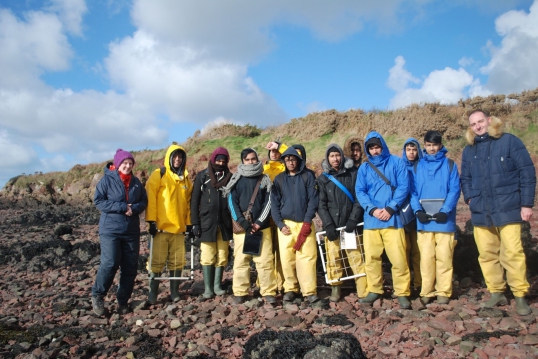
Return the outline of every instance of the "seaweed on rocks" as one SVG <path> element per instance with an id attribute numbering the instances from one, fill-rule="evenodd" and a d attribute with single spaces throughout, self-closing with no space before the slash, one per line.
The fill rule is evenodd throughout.
<path id="1" fill-rule="evenodd" d="M 499 331 L 487 332 L 483 332 L 471 333 L 467 334 L 462 337 L 462 341 L 469 341 L 476 342 L 488 340 L 492 337 L 499 338 L 502 336 L 506 335 L 513 336 L 517 337 L 520 334 L 516 331 L 509 331 L 497 330 Z"/>

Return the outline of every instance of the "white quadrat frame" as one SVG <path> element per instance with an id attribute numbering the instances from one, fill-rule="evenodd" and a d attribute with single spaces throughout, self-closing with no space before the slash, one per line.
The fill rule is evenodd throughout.
<path id="1" fill-rule="evenodd" d="M 327 267 L 328 265 L 327 254 L 325 248 L 325 237 L 326 231 L 316 232 L 316 238 L 319 251 L 322 262 L 323 270 L 326 282 L 328 284 L 334 283 L 366 276 L 366 273 L 353 273 L 351 266 L 343 266 L 342 270 L 345 275 L 339 278 L 329 279 Z M 357 249 L 361 251 L 362 263 L 365 263 L 365 256 L 364 251 L 362 234 L 358 234 L 356 229 L 355 232 L 355 236 L 357 243 Z M 347 256 L 346 249 L 339 249 L 340 253 L 340 257 L 343 263 L 347 263 Z M 345 226 L 337 228 L 340 233 L 340 240 L 344 239 L 345 231 L 344 232 Z M 359 227 L 363 227 L 363 221 L 356 226 Z"/>
<path id="2" fill-rule="evenodd" d="M 190 268 L 186 268 L 186 265 L 182 270 L 182 275 L 186 271 L 190 271 L 190 276 L 180 276 L 182 277 L 168 276 L 164 275 L 164 273 L 169 273 L 168 267 L 168 261 L 166 261 L 162 271 L 161 272 L 161 276 L 157 276 L 151 279 L 158 280 L 194 280 L 194 247 L 193 243 L 195 239 L 187 236 L 189 232 L 179 233 L 185 235 L 185 257 L 187 253 L 186 249 L 187 245 L 187 240 L 191 241 L 190 242 Z M 154 237 L 150 235 L 149 250 L 149 259 L 147 268 L 148 270 L 148 275 L 151 276 L 151 270 L 153 258 L 153 245 Z M 161 232 L 166 233 L 168 232 L 158 231 Z"/>

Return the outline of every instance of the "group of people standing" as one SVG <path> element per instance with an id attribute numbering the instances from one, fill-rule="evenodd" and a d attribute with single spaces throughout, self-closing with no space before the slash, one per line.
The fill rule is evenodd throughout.
<path id="1" fill-rule="evenodd" d="M 287 146 L 279 142 L 270 142 L 267 146 L 269 159 L 264 166 L 254 148 L 244 148 L 240 155 L 241 163 L 233 175 L 229 168 L 230 156 L 225 148 L 219 147 L 211 154 L 207 168 L 198 173 L 193 183 L 188 177 L 186 151 L 176 144 L 169 147 L 162 167 L 152 173 L 144 188 L 131 173 L 135 158 L 120 149 L 96 189 L 95 204 L 102 213 L 100 224 L 101 262 L 92 292 L 93 309 L 99 316 L 105 312 L 103 299 L 111 285 L 117 269 L 121 267 L 120 283 L 117 294 L 119 313 L 126 313 L 136 274 L 140 233 L 138 215 L 145 210 L 150 233 L 153 237 L 148 302 L 153 305 L 158 301 L 159 277 L 166 266 L 170 272 L 170 294 L 173 301 L 179 301 L 178 279 L 185 264 L 185 237 L 192 235 L 200 241 L 202 268 L 206 299 L 225 294 L 222 284 L 223 272 L 228 260 L 229 241 L 234 240 L 233 292 L 235 305 L 247 300 L 250 286 L 250 260 L 255 263 L 261 295 L 267 303 L 275 303 L 277 292 L 281 291 L 283 302 L 292 301 L 301 294 L 310 304 L 318 300 L 316 271 L 317 249 L 313 219 L 318 212 L 325 232 L 327 275 L 332 281 L 331 301 L 340 301 L 344 262 L 356 275 L 355 282 L 360 303 L 372 304 L 384 294 L 381 255 L 385 252 L 391 264 L 394 293 L 402 309 L 411 308 L 409 297 L 413 287 L 424 306 L 433 300 L 446 305 L 452 295 L 453 255 L 456 244 L 456 207 L 461 192 L 470 208 L 481 268 L 491 297 L 482 304 L 487 307 L 508 304 L 504 293 L 507 281 L 514 295 L 518 314 L 526 315 L 532 312 L 524 297 L 529 288 L 521 239 L 521 222 L 531 219 L 536 185 L 535 168 L 524 145 L 517 137 L 502 132 L 502 122 L 479 109 L 469 115 L 468 144 L 462 155 L 461 176 L 456 164 L 448 156 L 439 131 L 426 131 L 422 150 L 418 141 L 410 137 L 404 144 L 401 158 L 391 154 L 383 136 L 372 130 L 363 141 L 356 137 L 349 138 L 343 148 L 336 144 L 327 145 L 321 173 L 316 179 L 314 172 L 306 167 L 306 149 L 300 145 Z M 341 250 L 342 232 L 354 233 L 361 229 L 363 248 Z"/>

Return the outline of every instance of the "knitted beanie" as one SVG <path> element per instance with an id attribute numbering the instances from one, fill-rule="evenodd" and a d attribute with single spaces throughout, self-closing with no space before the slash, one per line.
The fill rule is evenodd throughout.
<path id="1" fill-rule="evenodd" d="M 219 147 L 215 149 L 211 155 L 210 160 L 214 164 L 218 155 L 224 155 L 226 158 L 226 162 L 229 162 L 229 155 L 228 150 L 222 147 Z"/>
<path id="2" fill-rule="evenodd" d="M 114 156 L 114 166 L 115 166 L 117 170 L 122 163 L 122 162 L 127 159 L 131 159 L 133 161 L 133 165 L 135 162 L 134 158 L 131 153 L 128 152 L 121 149 L 119 149 L 115 152 L 117 153 Z"/>

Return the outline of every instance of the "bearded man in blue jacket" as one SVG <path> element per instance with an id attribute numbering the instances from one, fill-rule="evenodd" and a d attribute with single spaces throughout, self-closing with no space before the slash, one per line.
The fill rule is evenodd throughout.
<path id="1" fill-rule="evenodd" d="M 495 117 L 490 117 L 485 111 L 478 109 L 470 113 L 469 126 L 465 136 L 469 145 L 463 150 L 461 181 L 464 198 L 471 211 L 471 220 L 474 226 L 474 236 L 479 252 L 479 261 L 491 298 L 482 305 L 486 307 L 509 304 L 504 293 L 507 281 L 515 298 L 517 314 L 528 315 L 532 312 L 524 297 L 528 293 L 529 285 L 526 276 L 526 264 L 521 239 L 521 222 L 531 220 L 535 196 L 536 174 L 534 165 L 527 150 L 521 140 L 514 135 L 503 133 L 501 120 Z M 503 277 L 506 271 L 506 281 Z"/>
<path id="2" fill-rule="evenodd" d="M 410 293 L 410 274 L 407 259 L 405 234 L 402 222 L 399 217 L 399 212 L 409 193 L 409 176 L 405 163 L 398 157 L 390 154 L 387 145 L 379 133 L 372 131 L 365 137 L 365 151 L 368 161 L 360 166 L 355 187 L 357 197 L 364 210 L 364 231 L 363 235 L 365 255 L 365 266 L 369 293 L 365 298 L 359 299 L 361 303 L 371 304 L 383 295 L 383 279 L 381 254 L 385 251 L 392 265 L 392 273 L 394 292 L 402 309 L 409 309 L 411 305 L 407 297 Z M 390 183 L 390 185 L 379 175 L 373 166 L 377 168 Z"/>
<path id="3" fill-rule="evenodd" d="M 443 146 L 441 134 L 437 131 L 428 131 L 424 138 L 424 149 L 422 158 L 414 169 L 414 182 L 411 200 L 411 205 L 417 216 L 417 241 L 420 253 L 420 266 L 422 277 L 421 302 L 426 305 L 436 295 L 438 304 L 447 304 L 452 294 L 453 256 L 455 246 L 456 216 L 456 208 L 460 193 L 460 180 L 457 168 L 452 160 L 446 158 L 447 149 Z M 428 200 L 434 205 L 428 212 L 424 210 L 427 202 L 420 203 Z"/>

